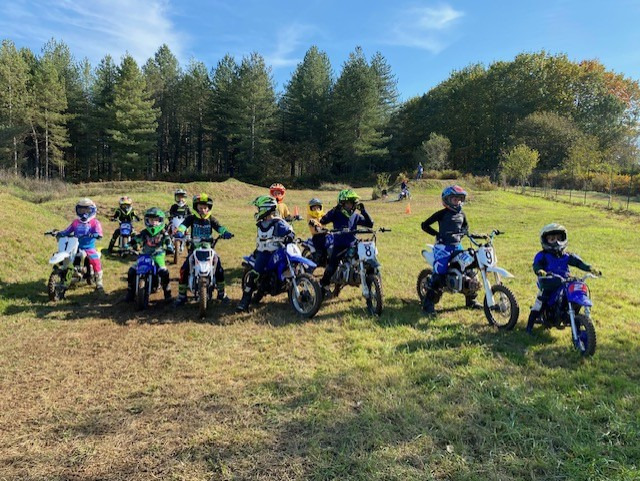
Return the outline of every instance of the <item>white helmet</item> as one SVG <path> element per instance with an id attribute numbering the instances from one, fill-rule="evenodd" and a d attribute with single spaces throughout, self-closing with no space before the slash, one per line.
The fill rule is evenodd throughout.
<path id="1" fill-rule="evenodd" d="M 568 243 L 568 235 L 565 227 L 556 223 L 551 223 L 543 227 L 540 233 L 540 240 L 543 250 L 560 254 L 564 251 Z M 555 234 L 558 235 L 560 239 L 551 243 L 547 242 L 546 237 L 551 234 Z"/>

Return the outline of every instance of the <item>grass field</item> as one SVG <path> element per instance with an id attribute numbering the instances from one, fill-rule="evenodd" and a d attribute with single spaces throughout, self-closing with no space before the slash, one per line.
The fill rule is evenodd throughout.
<path id="1" fill-rule="evenodd" d="M 507 282 L 521 303 L 521 319 L 513 332 L 503 333 L 490 328 L 481 312 L 463 310 L 464 298 L 445 295 L 436 320 L 421 317 L 414 282 L 424 263 L 419 252 L 427 239 L 419 223 L 439 207 L 440 183 L 426 182 L 413 187 L 412 214 L 405 214 L 406 203 L 374 201 L 366 203 L 377 225 L 394 229 L 378 238 L 386 306 L 381 318 L 367 317 L 360 293 L 352 287 L 324 305 L 314 320 L 298 320 L 284 297 L 269 300 L 250 314 L 236 315 L 232 306 L 211 306 L 207 319 L 199 321 L 194 303 L 176 311 L 156 297 L 150 309 L 140 314 L 123 301 L 127 262 L 104 258 L 106 298 L 98 298 L 87 286 L 71 292 L 63 303 L 48 304 L 45 287 L 54 240 L 41 236 L 46 229 L 67 227 L 77 197 L 88 193 L 98 202 L 107 242 L 116 224 L 105 219 L 121 194 L 131 194 L 139 211 L 156 204 L 169 208 L 174 184 L 140 182 L 82 185 L 37 197 L 45 202 L 33 205 L 34 192 L 7 189 L 0 193 L 0 468 L 1 480 L 516 480 L 640 480 L 640 333 L 639 254 L 634 241 L 640 219 L 506 192 L 473 190 L 465 208 L 473 231 L 505 230 L 495 243 L 500 265 L 517 276 Z M 537 331 L 533 338 L 524 334 L 524 322 L 536 291 L 530 264 L 539 247 L 537 234 L 542 224 L 559 221 L 570 229 L 570 249 L 603 270 L 603 279 L 591 280 L 598 344 L 595 358 L 584 360 L 571 348 L 569 331 Z M 187 184 L 190 193 L 205 190 L 215 197 L 214 213 L 237 237 L 218 245 L 234 302 L 240 298 L 241 257 L 254 246 L 253 210 L 247 203 L 264 189 L 230 180 L 220 184 Z M 331 205 L 337 192 L 289 191 L 288 206 L 301 206 L 315 194 Z M 172 266 L 172 288 L 177 292 L 177 268 Z"/>

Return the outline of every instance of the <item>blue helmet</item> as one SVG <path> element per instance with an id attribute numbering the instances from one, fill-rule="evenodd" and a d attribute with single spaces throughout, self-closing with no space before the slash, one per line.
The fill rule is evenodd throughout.
<path id="1" fill-rule="evenodd" d="M 77 203 L 75 208 L 77 216 L 82 223 L 87 223 L 96 216 L 97 212 L 97 208 L 95 203 L 91 199 L 87 198 L 81 198 Z"/>
<path id="2" fill-rule="evenodd" d="M 455 212 L 460 212 L 462 208 L 462 205 L 466 199 L 467 193 L 463 188 L 457 185 L 452 185 L 443 189 L 441 196 L 443 206 Z M 454 206 L 451 202 L 451 197 L 461 197 L 461 202 Z"/>

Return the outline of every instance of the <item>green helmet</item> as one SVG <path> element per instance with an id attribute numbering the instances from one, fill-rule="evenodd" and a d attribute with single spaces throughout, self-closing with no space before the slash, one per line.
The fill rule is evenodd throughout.
<path id="1" fill-rule="evenodd" d="M 351 189 L 344 189 L 339 192 L 338 197 L 338 203 L 342 204 L 347 201 L 351 201 L 355 203 L 357 203 L 360 199 L 359 195 L 354 191 Z"/>
<path id="2" fill-rule="evenodd" d="M 165 213 L 160 209 L 156 207 L 152 207 L 145 212 L 144 219 L 145 226 L 147 231 L 153 236 L 155 236 L 161 233 L 165 226 Z"/>
<path id="3" fill-rule="evenodd" d="M 259 210 L 255 215 L 255 219 L 258 221 L 262 219 L 269 214 L 274 212 L 277 208 L 277 200 L 271 196 L 263 195 L 253 200 L 251 204 L 255 206 Z"/>

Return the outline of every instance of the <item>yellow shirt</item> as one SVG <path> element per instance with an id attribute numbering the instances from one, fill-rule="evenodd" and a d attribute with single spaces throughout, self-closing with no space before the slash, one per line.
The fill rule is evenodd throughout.
<path id="1" fill-rule="evenodd" d="M 290 217 L 290 212 L 287 206 L 284 202 L 280 202 L 282 203 L 278 203 L 277 207 L 280 217 L 285 220 Z"/>

